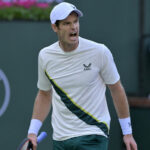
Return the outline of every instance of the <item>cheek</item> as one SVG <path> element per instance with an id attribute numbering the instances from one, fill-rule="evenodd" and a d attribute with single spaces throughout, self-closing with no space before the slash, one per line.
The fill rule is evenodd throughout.
<path id="1" fill-rule="evenodd" d="M 58 36 L 62 39 L 63 39 L 65 35 L 63 31 L 60 31 L 58 34 Z"/>
<path id="2" fill-rule="evenodd" d="M 58 36 L 63 40 L 66 40 L 64 39 L 68 38 L 69 33 L 69 29 L 63 29 L 61 28 L 58 32 Z"/>
<path id="3" fill-rule="evenodd" d="M 80 30 L 80 26 L 78 26 L 78 33 Z"/>
<path id="4" fill-rule="evenodd" d="M 68 32 L 66 31 L 62 31 L 61 33 L 61 37 L 65 38 L 68 37 Z"/>

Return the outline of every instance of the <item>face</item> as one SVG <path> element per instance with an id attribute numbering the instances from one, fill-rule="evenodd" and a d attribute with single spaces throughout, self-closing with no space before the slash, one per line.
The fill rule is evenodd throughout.
<path id="1" fill-rule="evenodd" d="M 78 15 L 74 12 L 72 12 L 66 19 L 62 20 L 59 22 L 59 26 L 57 28 L 57 26 L 53 24 L 52 26 L 53 30 L 57 33 L 59 41 L 60 41 L 60 45 L 64 50 L 68 51 L 75 50 L 73 49 L 77 48 L 78 44 L 79 40 L 78 42 L 79 30 L 79 20 Z"/>

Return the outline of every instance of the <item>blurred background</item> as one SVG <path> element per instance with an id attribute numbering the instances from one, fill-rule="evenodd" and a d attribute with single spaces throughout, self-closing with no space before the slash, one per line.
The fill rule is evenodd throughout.
<path id="1" fill-rule="evenodd" d="M 49 19 L 49 13 L 54 5 L 62 1 L 63 0 L 37 0 L 0 0 L 0 147 L 5 150 L 16 149 L 21 140 L 26 137 L 28 128 L 30 122 L 34 100 L 38 90 L 36 85 L 37 83 L 37 59 L 40 49 L 51 44 L 57 40 L 57 36 L 52 31 Z M 106 0 L 64 0 L 74 4 L 83 12 L 84 17 L 80 18 L 80 36 L 106 45 L 111 51 L 113 55 L 121 77 L 121 80 L 127 93 L 129 101 L 132 120 L 133 131 L 135 139 L 137 142 L 139 150 L 149 150 L 150 144 L 149 140 L 150 138 L 150 1 L 148 0 L 112 0 L 114 1 Z M 110 135 L 109 150 L 125 150 L 122 140 L 122 137 L 120 128 L 109 91 L 107 91 L 107 97 L 110 113 L 112 118 L 111 125 Z M 51 117 L 49 115 L 41 130 L 45 130 L 48 134 L 48 138 L 41 143 L 38 148 L 40 150 L 51 150 L 52 138 Z"/>

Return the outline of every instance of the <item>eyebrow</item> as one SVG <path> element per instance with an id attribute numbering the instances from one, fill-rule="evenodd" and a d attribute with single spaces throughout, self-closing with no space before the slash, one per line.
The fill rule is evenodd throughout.
<path id="1" fill-rule="evenodd" d="M 72 21 L 65 20 L 66 21 L 61 21 L 64 23 L 70 23 Z M 79 21 L 79 18 L 75 18 L 77 19 L 73 20 L 73 22 L 75 22 Z"/>

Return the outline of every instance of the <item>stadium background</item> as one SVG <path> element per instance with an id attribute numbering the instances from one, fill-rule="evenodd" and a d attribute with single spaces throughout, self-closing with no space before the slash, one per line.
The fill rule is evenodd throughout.
<path id="1" fill-rule="evenodd" d="M 143 0 L 145 4 L 144 9 L 144 22 L 142 19 L 141 12 L 142 8 L 141 4 L 142 0 L 122 1 L 118 0 L 93 0 L 95 1 L 87 0 L 67 0 L 65 1 L 73 3 L 84 12 L 84 17 L 80 19 L 80 35 L 88 39 L 103 43 L 109 47 L 112 52 L 120 74 L 122 82 L 130 99 L 138 97 L 141 104 L 146 101 L 141 102 L 143 98 L 147 97 L 150 92 L 150 40 L 149 36 L 150 32 L 150 0 Z M 10 84 L 11 93 L 10 102 L 6 111 L 0 118 L 0 148 L 6 150 L 13 149 L 15 150 L 22 139 L 26 136 L 32 112 L 33 103 L 38 89 L 36 88 L 37 76 L 37 58 L 39 50 L 42 48 L 49 45 L 58 39 L 51 29 L 49 21 L 19 21 L 15 20 L 10 22 L 6 21 L 0 21 L 0 68 L 6 75 Z M 150 110 L 147 103 L 147 108 L 138 105 L 136 108 L 133 104 L 130 106 L 134 136 L 138 144 L 139 150 L 148 150 L 150 146 L 149 142 L 150 136 Z M 109 92 L 107 90 L 108 104 L 112 118 L 110 136 L 109 150 L 124 150 L 123 146 L 120 129 Z M 39 150 L 50 150 L 52 142 L 51 137 L 52 129 L 50 123 L 50 115 L 45 122 L 41 130 L 44 130 L 48 132 L 48 138 L 39 145 Z M 4 92 L 5 92 L 1 81 L 0 82 L 0 108 L 3 103 Z"/>

